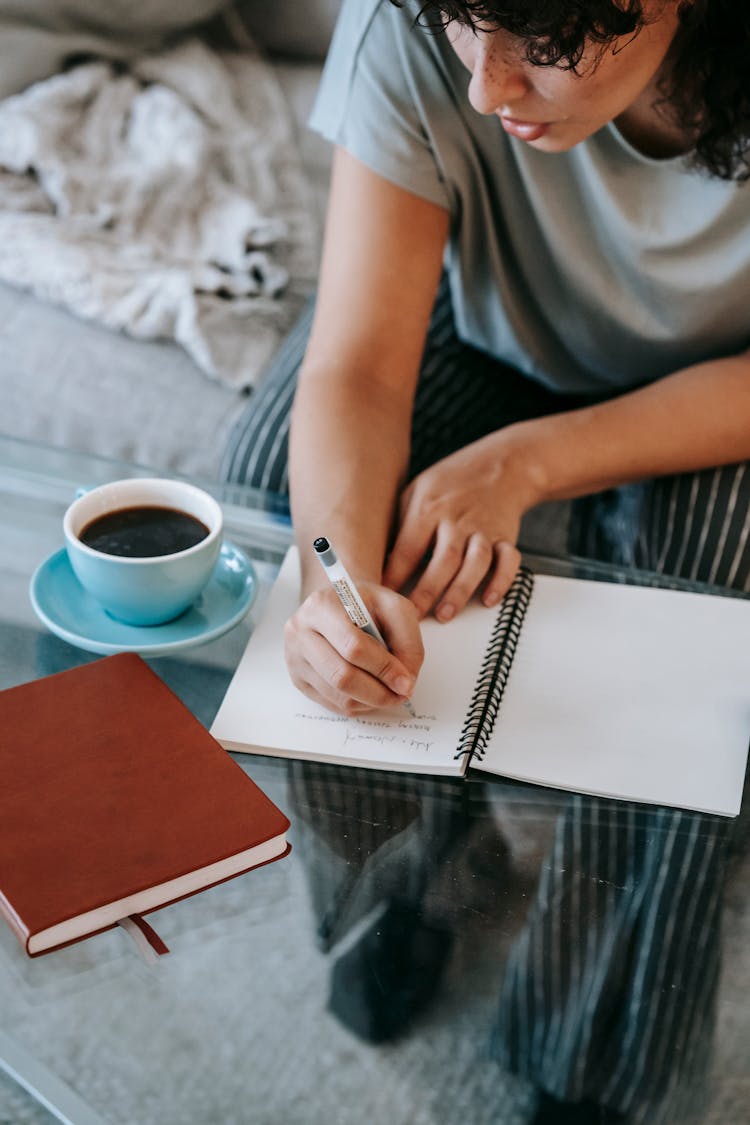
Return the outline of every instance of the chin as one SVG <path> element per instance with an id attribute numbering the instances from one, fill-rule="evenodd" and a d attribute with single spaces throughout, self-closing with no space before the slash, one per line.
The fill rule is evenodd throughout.
<path id="1" fill-rule="evenodd" d="M 588 137 L 592 133 L 586 132 L 579 135 L 562 135 L 555 136 L 554 133 L 548 133 L 537 140 L 526 142 L 529 146 L 540 152 L 553 153 L 560 153 L 569 151 Z"/>

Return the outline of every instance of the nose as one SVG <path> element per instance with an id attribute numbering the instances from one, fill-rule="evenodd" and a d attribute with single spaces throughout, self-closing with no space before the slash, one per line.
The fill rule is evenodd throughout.
<path id="1" fill-rule="evenodd" d="M 504 51 L 493 37 L 484 38 L 478 35 L 468 94 L 470 103 L 477 112 L 486 115 L 493 113 L 502 108 L 511 106 L 528 92 L 530 85 L 518 61 Z"/>

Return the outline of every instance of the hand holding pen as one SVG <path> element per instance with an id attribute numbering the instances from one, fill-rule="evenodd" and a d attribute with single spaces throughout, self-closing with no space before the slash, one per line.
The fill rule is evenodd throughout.
<path id="1" fill-rule="evenodd" d="M 424 656 L 417 612 L 408 599 L 377 582 L 362 580 L 356 586 L 343 567 L 332 574 L 326 569 L 327 585 L 313 589 L 287 623 L 285 636 L 286 658 L 291 679 L 302 692 L 331 710 L 343 714 L 359 714 L 379 708 L 405 705 L 412 691 Z M 342 614 L 344 587 L 337 588 L 332 580 L 335 574 L 346 575 L 347 612 Z M 326 556 L 330 565 L 334 556 Z"/>
<path id="2" fill-rule="evenodd" d="M 358 591 L 353 580 L 337 557 L 335 551 L 325 537 L 317 537 L 312 545 L 329 580 L 352 623 L 379 642 L 386 649 L 386 642 L 378 629 Z M 406 699 L 402 705 L 413 716 L 414 711 L 410 700 Z"/>

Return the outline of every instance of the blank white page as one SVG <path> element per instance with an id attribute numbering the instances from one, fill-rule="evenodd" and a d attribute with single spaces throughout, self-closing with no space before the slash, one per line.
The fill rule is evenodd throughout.
<path id="1" fill-rule="evenodd" d="M 750 601 L 688 592 L 535 575 L 534 589 L 483 769 L 514 778 L 592 794 L 734 815 L 739 812 L 750 734 Z"/>

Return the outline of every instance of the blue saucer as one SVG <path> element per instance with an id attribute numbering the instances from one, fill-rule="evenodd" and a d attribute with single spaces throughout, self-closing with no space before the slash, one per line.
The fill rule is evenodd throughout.
<path id="1" fill-rule="evenodd" d="M 158 626 L 133 626 L 116 621 L 83 588 L 73 572 L 65 548 L 57 551 L 38 567 L 31 580 L 29 592 L 33 608 L 42 622 L 55 634 L 71 644 L 94 653 L 109 654 L 130 651 L 150 656 L 158 656 L 211 641 L 226 632 L 242 619 L 252 604 L 257 590 L 255 571 L 247 556 L 237 547 L 225 542 L 211 578 L 197 602 L 177 619 Z"/>

